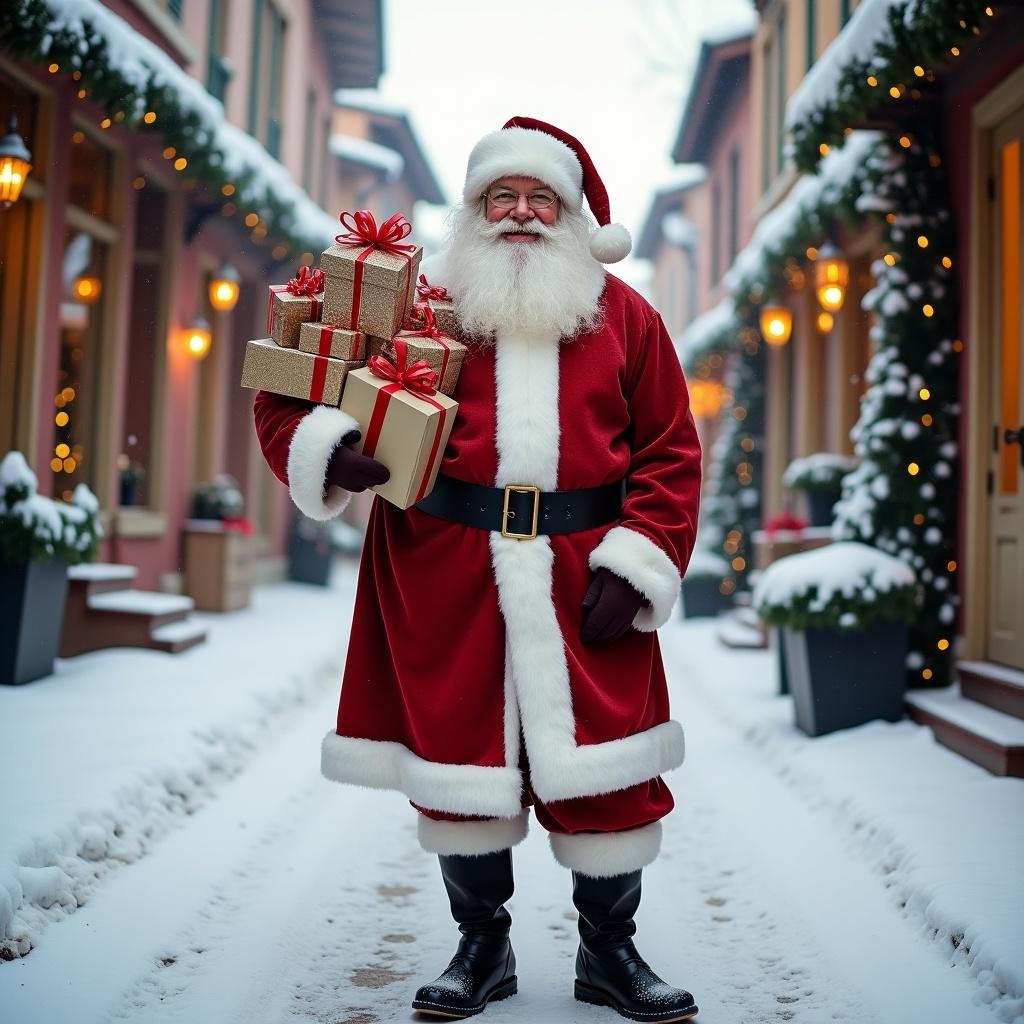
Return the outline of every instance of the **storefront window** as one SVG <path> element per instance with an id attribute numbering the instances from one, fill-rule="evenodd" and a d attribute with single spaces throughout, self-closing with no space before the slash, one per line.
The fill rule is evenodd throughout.
<path id="1" fill-rule="evenodd" d="M 101 346 L 108 247 L 85 232 L 68 228 L 65 233 L 59 313 L 60 335 L 60 362 L 52 403 L 55 428 L 51 462 L 54 495 L 69 499 L 76 484 L 83 481 L 96 491 L 93 465 L 96 443 L 98 372 Z"/>
<path id="2" fill-rule="evenodd" d="M 74 130 L 72 134 L 72 144 L 69 174 L 69 203 L 94 217 L 105 220 L 110 219 L 110 200 L 113 171 L 113 154 L 80 130 Z"/>

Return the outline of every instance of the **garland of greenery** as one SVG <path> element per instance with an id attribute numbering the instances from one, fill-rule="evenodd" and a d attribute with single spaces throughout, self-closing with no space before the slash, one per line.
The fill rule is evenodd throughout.
<path id="1" fill-rule="evenodd" d="M 303 234 L 292 203 L 258 181 L 251 165 L 236 173 L 228 171 L 227 157 L 207 122 L 151 70 L 143 81 L 125 74 L 113 58 L 103 32 L 83 17 L 80 32 L 57 19 L 45 0 L 22 0 L 16 3 L 0 4 L 0 46 L 15 58 L 58 65 L 59 73 L 71 75 L 87 96 L 115 122 L 138 131 L 158 134 L 177 156 L 186 158 L 188 175 L 203 182 L 219 204 L 233 203 L 241 215 L 256 213 L 269 234 L 287 244 L 291 256 L 306 252 L 318 253 L 331 239 Z M 151 124 L 145 116 L 150 112 L 157 117 Z"/>
<path id="2" fill-rule="evenodd" d="M 799 171 L 812 172 L 828 149 L 842 145 L 849 127 L 863 122 L 870 111 L 881 104 L 911 101 L 920 97 L 919 84 L 934 81 L 933 68 L 939 63 L 955 59 L 964 45 L 980 32 L 994 11 L 989 0 L 915 0 L 896 4 L 886 9 L 887 32 L 880 37 L 868 59 L 852 59 L 841 71 L 833 93 L 828 100 L 790 125 L 793 158 Z"/>

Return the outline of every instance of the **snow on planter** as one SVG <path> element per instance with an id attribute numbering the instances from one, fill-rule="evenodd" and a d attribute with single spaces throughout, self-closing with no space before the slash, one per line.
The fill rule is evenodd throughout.
<path id="1" fill-rule="evenodd" d="M 838 489 L 844 476 L 858 465 L 856 457 L 826 452 L 819 452 L 800 458 L 794 459 L 787 467 L 781 479 L 786 489 L 804 491 Z"/>
<path id="2" fill-rule="evenodd" d="M 856 542 L 838 542 L 828 546 L 779 559 L 763 571 L 753 591 L 753 607 L 767 623 L 799 630 L 813 628 L 835 628 L 847 631 L 862 630 L 875 620 L 909 621 L 914 615 L 919 596 L 914 571 L 902 561 L 872 547 Z"/>

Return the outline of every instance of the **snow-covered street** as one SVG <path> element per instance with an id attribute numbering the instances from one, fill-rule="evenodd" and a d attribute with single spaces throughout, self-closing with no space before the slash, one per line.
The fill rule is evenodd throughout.
<path id="1" fill-rule="evenodd" d="M 10 938 L 31 937 L 32 952 L 0 965 L 0 1019 L 21 1024 L 128 1021 L 144 1024 L 314 1021 L 347 1024 L 412 1020 L 411 992 L 446 966 L 456 938 L 435 859 L 416 844 L 414 811 L 398 795 L 332 785 L 318 776 L 319 741 L 333 719 L 352 592 L 352 568 L 347 566 L 327 592 L 286 585 L 259 589 L 253 610 L 210 621 L 211 642 L 177 658 L 137 652 L 100 653 L 61 663 L 58 677 L 0 694 L 6 781 L 0 800 L 5 835 L 0 846 L 0 910 Z M 675 621 L 662 632 L 676 715 L 687 732 L 687 761 L 668 778 L 678 805 L 666 823 L 663 856 L 646 872 L 637 943 L 656 971 L 693 991 L 705 1023 L 856 1021 L 860 1024 L 967 1024 L 1024 1019 L 1021 865 L 1024 781 L 997 779 L 935 744 L 929 731 L 909 722 L 872 725 L 811 742 L 792 729 L 788 699 L 775 696 L 771 654 L 720 648 L 711 623 Z M 487 1008 L 486 1020 L 555 1022 L 617 1020 L 612 1011 L 579 1004 L 571 998 L 575 933 L 569 873 L 554 863 L 543 831 L 535 826 L 515 855 L 518 890 L 511 904 L 520 995 Z"/>

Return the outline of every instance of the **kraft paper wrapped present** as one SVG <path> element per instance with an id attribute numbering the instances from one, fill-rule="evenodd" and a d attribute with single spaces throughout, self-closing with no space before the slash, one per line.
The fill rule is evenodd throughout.
<path id="1" fill-rule="evenodd" d="M 323 300 L 324 276 L 322 272 L 304 266 L 299 269 L 297 276 L 284 285 L 270 285 L 269 290 L 267 334 L 280 346 L 293 349 L 298 347 L 301 323 L 320 319 Z"/>
<path id="2" fill-rule="evenodd" d="M 358 360 L 366 361 L 367 336 L 363 333 L 336 327 L 318 322 L 302 323 L 300 327 L 298 346 L 300 351 L 348 361 Z"/>
<path id="3" fill-rule="evenodd" d="M 353 371 L 365 365 L 363 361 L 345 361 L 280 347 L 270 338 L 247 341 L 240 385 L 333 406 L 339 405 L 347 376 Z"/>
<path id="4" fill-rule="evenodd" d="M 438 330 L 447 337 L 458 338 L 461 332 L 460 326 L 454 308 L 454 302 L 445 287 L 430 285 L 424 274 L 420 274 L 418 279 L 417 296 L 419 302 L 426 303 L 433 312 Z M 413 314 L 415 317 L 415 306 Z"/>
<path id="5" fill-rule="evenodd" d="M 404 509 L 427 496 L 432 491 L 459 404 L 433 389 L 435 374 L 421 360 L 410 364 L 400 339 L 398 363 L 390 363 L 378 356 L 372 356 L 366 367 L 350 372 L 340 407 L 360 424 L 362 437 L 354 449 L 383 463 L 391 473 L 387 483 L 371 487 L 382 498 Z"/>
<path id="6" fill-rule="evenodd" d="M 341 222 L 349 231 L 337 236 L 336 243 L 322 253 L 320 266 L 326 276 L 323 314 L 320 318 L 324 323 L 381 337 L 392 337 L 403 325 L 415 297 L 415 283 L 423 247 L 401 242 L 411 232 L 411 224 L 400 214 L 396 214 L 379 227 L 368 210 L 341 214 Z"/>
<path id="7" fill-rule="evenodd" d="M 407 349 L 409 362 L 424 360 L 437 375 L 437 389 L 448 396 L 453 395 L 467 349 L 465 345 L 446 336 L 437 328 L 431 308 L 425 305 L 417 305 L 406 324 L 422 324 L 418 330 L 402 330 L 391 340 L 373 337 L 369 339 L 368 356 L 380 356 L 393 363 L 397 361 L 396 341 L 403 341 Z"/>

